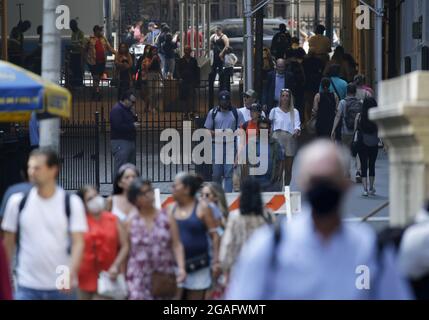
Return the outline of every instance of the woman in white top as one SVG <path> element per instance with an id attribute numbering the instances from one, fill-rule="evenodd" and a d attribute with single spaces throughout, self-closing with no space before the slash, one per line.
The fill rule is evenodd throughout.
<path id="1" fill-rule="evenodd" d="M 113 195 L 107 199 L 107 210 L 111 212 L 118 217 L 121 222 L 126 222 L 135 215 L 139 213 L 137 208 L 132 204 L 128 200 L 127 195 L 129 187 L 136 177 L 140 176 L 140 175 L 136 167 L 132 164 L 126 164 L 121 166 L 115 178 L 113 186 Z"/>
<path id="2" fill-rule="evenodd" d="M 296 156 L 298 144 L 297 140 L 301 132 L 301 123 L 298 109 L 294 109 L 293 97 L 291 91 L 288 89 L 282 89 L 281 92 L 279 107 L 275 108 L 271 110 L 269 118 L 272 122 L 272 126 L 273 138 L 277 139 L 280 144 L 283 148 L 286 156 L 284 168 L 285 180 L 285 185 L 289 187 L 292 177 L 292 169 L 294 158 Z"/>

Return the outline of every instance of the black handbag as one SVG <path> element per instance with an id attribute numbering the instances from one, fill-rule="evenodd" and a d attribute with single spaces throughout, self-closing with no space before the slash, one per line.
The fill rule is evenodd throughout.
<path id="1" fill-rule="evenodd" d="M 187 260 L 186 261 L 186 269 L 187 273 L 191 273 L 205 268 L 209 266 L 210 265 L 210 261 L 209 256 L 206 252 L 205 254 L 194 257 Z"/>

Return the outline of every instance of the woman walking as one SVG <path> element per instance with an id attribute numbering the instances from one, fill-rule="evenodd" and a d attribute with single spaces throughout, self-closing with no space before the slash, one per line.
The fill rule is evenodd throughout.
<path id="1" fill-rule="evenodd" d="M 115 65 L 117 74 L 118 82 L 119 80 L 118 87 L 118 101 L 122 97 L 122 93 L 123 93 L 130 89 L 132 79 L 131 74 L 132 72 L 133 60 L 129 52 L 128 44 L 122 43 L 121 42 L 118 53 L 115 58 Z"/>
<path id="2" fill-rule="evenodd" d="M 138 214 L 138 210 L 133 204 L 129 202 L 127 196 L 129 187 L 133 180 L 140 176 L 140 175 L 136 167 L 132 164 L 126 164 L 119 168 L 118 172 L 114 180 L 113 187 L 113 195 L 107 199 L 107 210 L 113 213 L 121 222 L 125 222 L 131 217 Z"/>
<path id="3" fill-rule="evenodd" d="M 271 112 L 269 118 L 272 123 L 272 127 L 273 137 L 281 144 L 285 151 L 286 158 L 285 163 L 285 185 L 289 186 L 292 179 L 292 170 L 294 158 L 296 156 L 298 145 L 298 138 L 301 133 L 301 124 L 299 112 L 294 106 L 293 97 L 291 91 L 288 89 L 282 89 L 281 94 L 279 107 L 274 108 Z"/>
<path id="4" fill-rule="evenodd" d="M 184 252 L 180 239 L 177 223 L 172 215 L 168 215 L 165 210 L 158 210 L 154 204 L 154 191 L 150 182 L 141 180 L 139 177 L 131 185 L 128 192 L 128 198 L 130 202 L 138 208 L 139 214 L 133 217 L 127 224 L 127 228 L 130 241 L 130 255 L 127 267 L 127 280 L 130 300 L 148 300 L 174 298 L 176 294 L 175 290 L 165 296 L 160 296 L 155 287 L 164 286 L 168 283 L 174 282 L 174 277 L 177 284 L 183 282 L 186 276 Z"/>
<path id="5" fill-rule="evenodd" d="M 322 88 L 321 92 L 316 94 L 314 99 L 314 103 L 312 113 L 312 118 L 310 123 L 314 123 L 314 128 L 316 132 L 316 136 L 319 138 L 330 138 L 334 122 L 338 107 L 339 101 L 338 96 L 334 93 L 330 92 L 330 88 L 331 82 L 329 78 L 323 78 L 321 82 L 321 86 Z"/>
<path id="6" fill-rule="evenodd" d="M 144 84 L 142 84 L 142 96 L 146 103 L 146 111 L 153 112 L 158 109 L 158 105 L 159 99 L 161 82 L 162 78 L 161 73 L 161 60 L 158 54 L 158 50 L 155 46 L 151 46 L 148 53 L 144 59 L 142 63 L 141 69 L 144 76 Z"/>
<path id="7" fill-rule="evenodd" d="M 259 184 L 255 178 L 249 177 L 244 180 L 241 187 L 240 204 L 240 213 L 236 214 L 231 214 L 228 219 L 225 232 L 221 242 L 220 255 L 220 259 L 223 271 L 226 278 L 226 283 L 228 283 L 229 274 L 239 255 L 242 247 L 256 229 L 268 223 L 271 223 L 271 217 L 265 213 Z"/>
<path id="8" fill-rule="evenodd" d="M 198 201 L 196 195 L 202 184 L 202 179 L 194 175 L 187 173 L 180 173 L 176 176 L 173 186 L 173 196 L 176 202 L 173 205 L 171 211 L 178 223 L 180 235 L 185 251 L 187 277 L 185 281 L 182 285 L 182 298 L 186 300 L 204 300 L 205 292 L 212 286 L 212 276 L 215 281 L 220 274 L 219 254 L 219 246 L 218 223 L 208 205 L 203 201 Z M 208 235 L 210 235 L 211 242 L 210 244 Z M 212 247 L 212 253 L 209 252 Z"/>
<path id="9" fill-rule="evenodd" d="M 221 226 L 225 226 L 226 221 L 229 213 L 228 206 L 226 198 L 224 191 L 220 185 L 214 182 L 205 182 L 201 191 L 201 197 L 208 202 L 209 206 L 212 210 L 215 217 L 219 222 Z"/>
<path id="10" fill-rule="evenodd" d="M 104 210 L 105 206 L 104 199 L 93 186 L 85 186 L 77 193 L 84 203 L 87 214 L 88 232 L 84 235 L 85 243 L 85 247 L 78 277 L 79 279 L 79 300 L 92 300 L 98 298 L 104 298 L 97 295 L 97 282 L 100 272 L 106 271 L 109 275 L 111 279 L 116 279 L 119 274 L 128 254 L 128 243 L 126 233 L 124 228 L 116 216 L 111 213 Z"/>
<path id="11" fill-rule="evenodd" d="M 377 125 L 369 119 L 368 114 L 370 109 L 377 107 L 377 101 L 371 97 L 365 99 L 363 105 L 361 114 L 358 121 L 358 129 L 361 132 L 362 140 L 358 149 L 358 153 L 361 164 L 362 183 L 364 190 L 362 195 L 366 197 L 370 195 L 374 196 L 376 194 L 376 190 L 374 186 L 375 182 L 375 165 L 378 154 L 378 143 L 379 145 L 378 129 Z"/>

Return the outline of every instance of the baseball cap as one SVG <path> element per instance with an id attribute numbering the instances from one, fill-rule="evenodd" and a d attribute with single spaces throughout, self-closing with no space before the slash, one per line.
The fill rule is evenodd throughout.
<path id="1" fill-rule="evenodd" d="M 251 89 L 247 90 L 244 94 L 244 96 L 250 97 L 256 99 L 257 99 L 257 95 L 256 91 L 255 91 Z"/>
<path id="2" fill-rule="evenodd" d="M 222 101 L 229 100 L 230 100 L 230 95 L 229 91 L 223 90 L 225 91 L 221 91 L 219 94 L 219 100 L 224 100 Z"/>

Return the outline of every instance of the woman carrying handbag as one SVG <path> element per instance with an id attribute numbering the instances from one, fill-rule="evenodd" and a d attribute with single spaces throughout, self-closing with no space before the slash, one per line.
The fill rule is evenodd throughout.
<path id="1" fill-rule="evenodd" d="M 130 300 L 155 300 L 176 298 L 177 285 L 183 282 L 186 277 L 184 251 L 180 240 L 178 228 L 175 219 L 164 210 L 158 210 L 154 204 L 154 191 L 150 182 L 137 178 L 131 185 L 128 192 L 129 201 L 138 208 L 139 214 L 135 216 L 127 223 L 130 245 L 130 253 L 127 268 L 127 281 Z"/>

